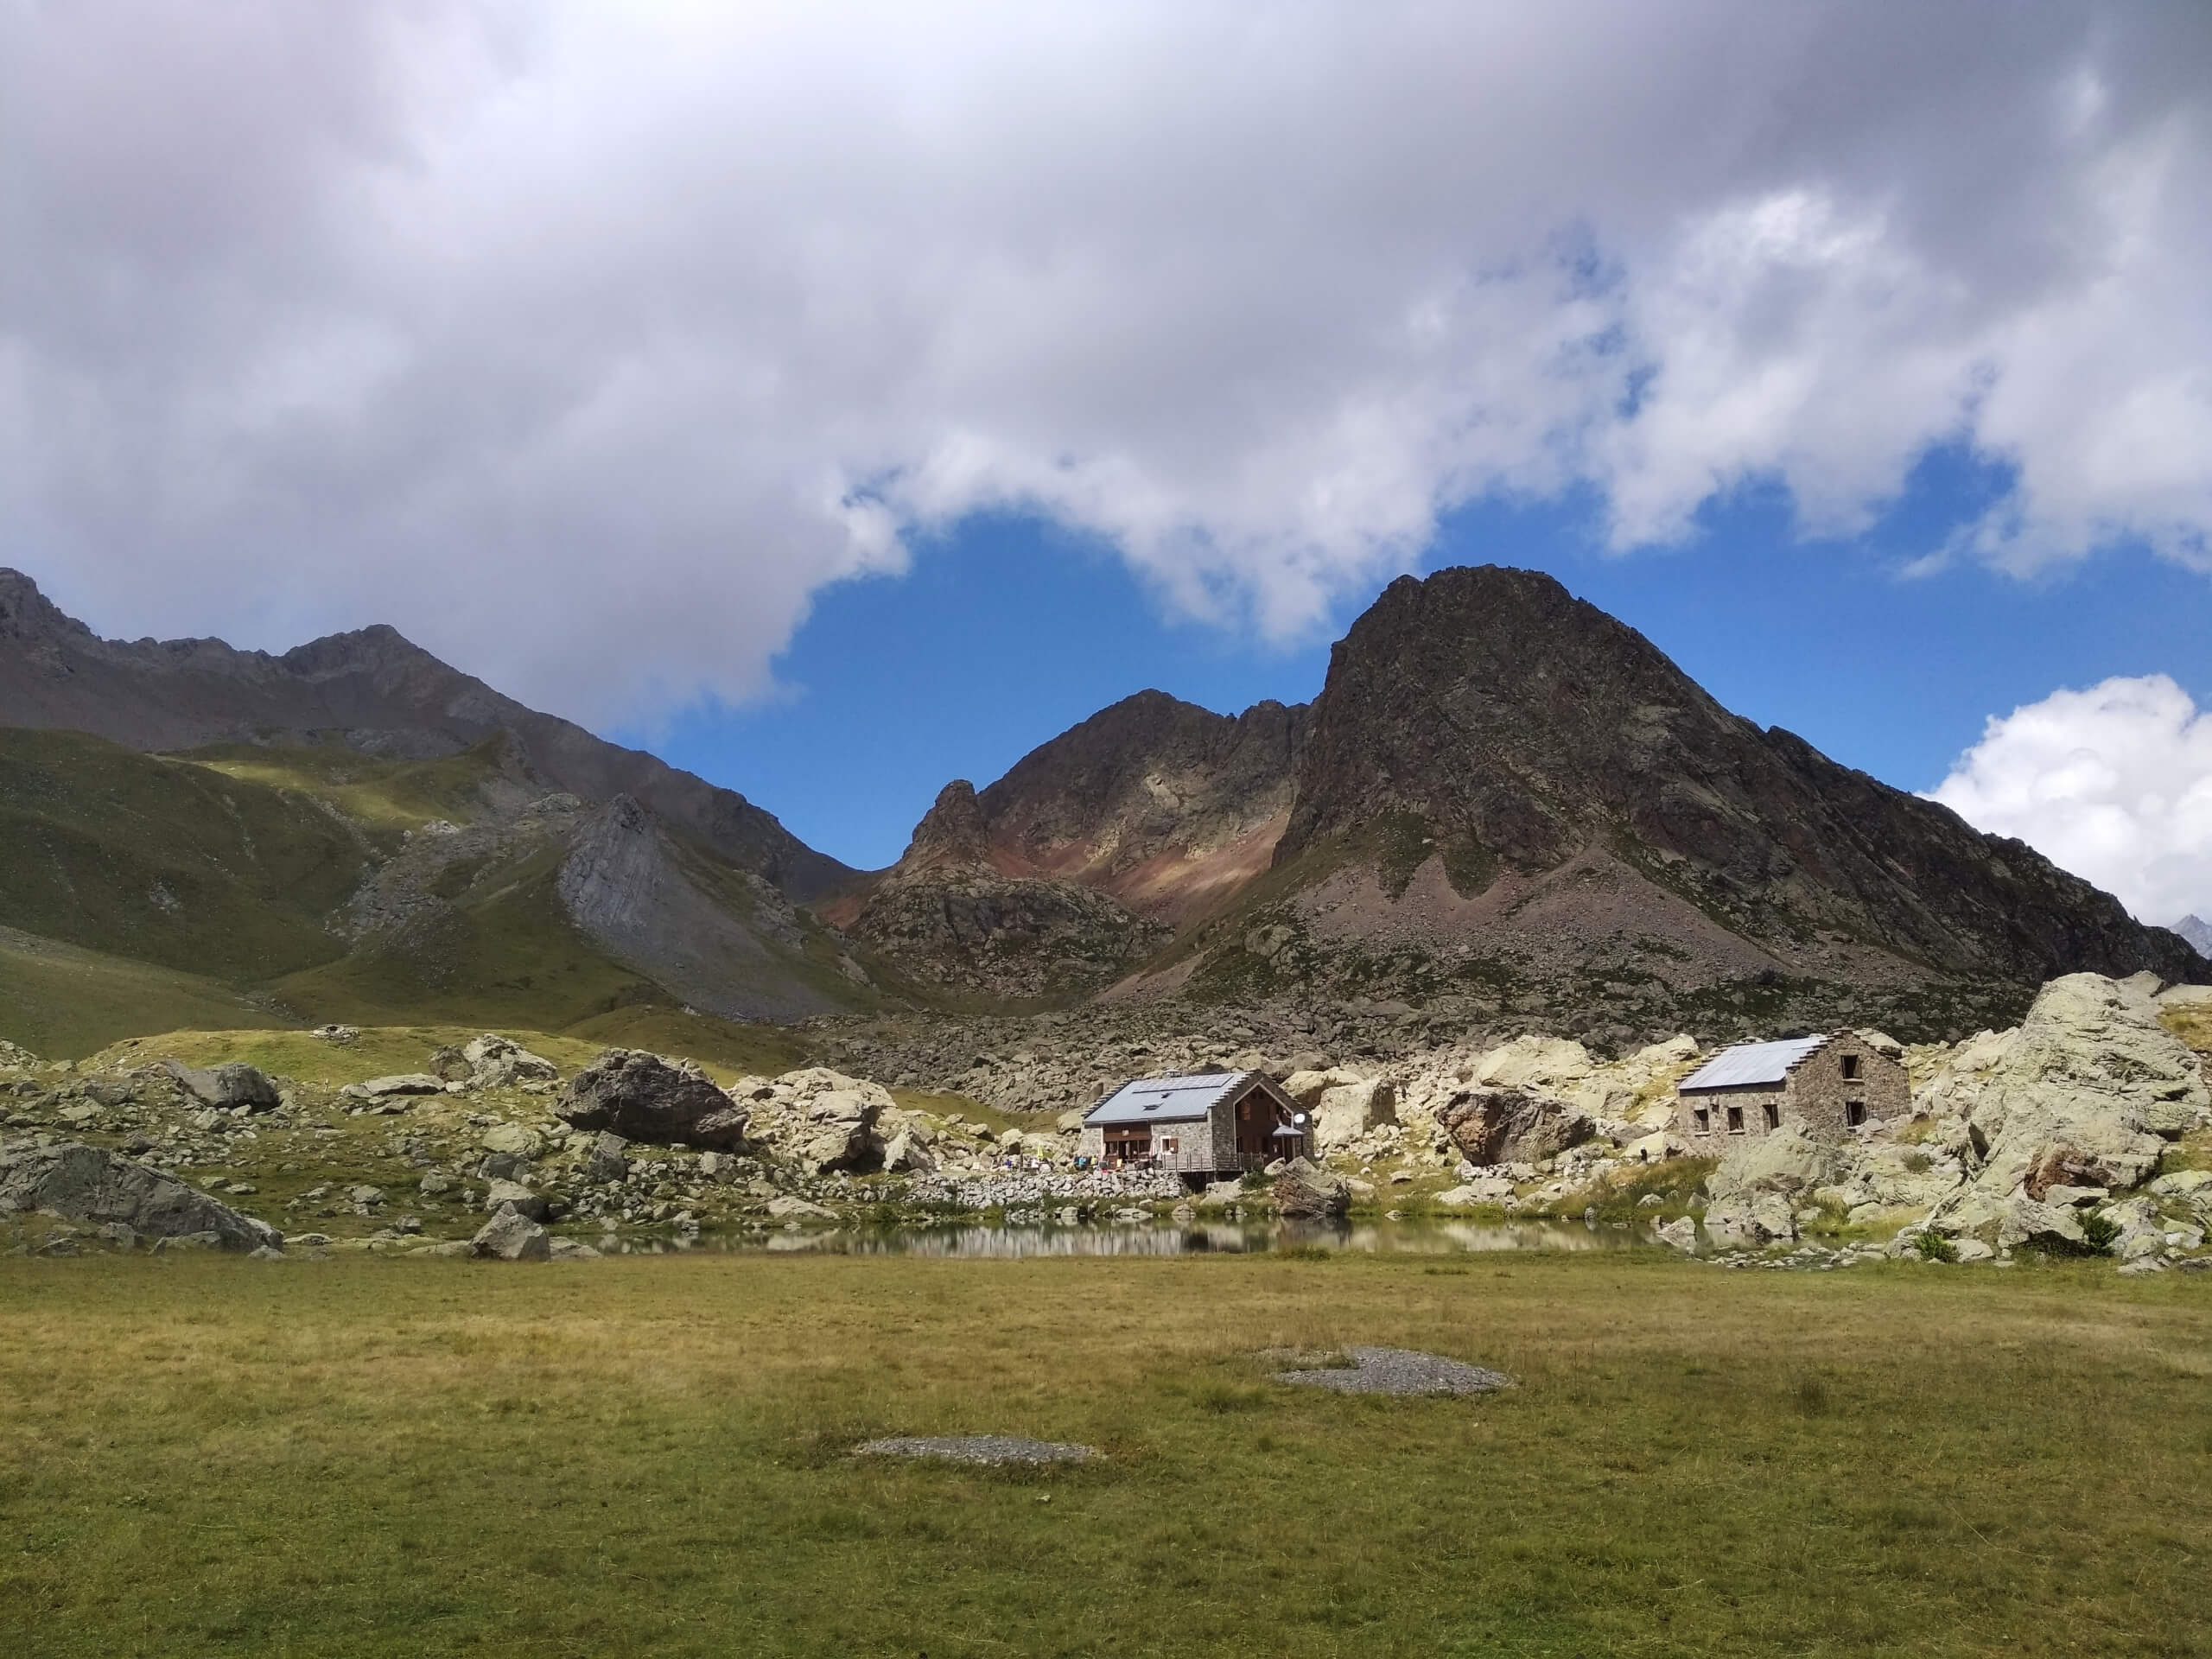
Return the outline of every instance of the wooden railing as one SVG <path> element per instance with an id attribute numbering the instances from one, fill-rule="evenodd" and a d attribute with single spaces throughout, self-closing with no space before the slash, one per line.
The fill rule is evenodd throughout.
<path id="1" fill-rule="evenodd" d="M 1207 1154 L 1194 1149 L 1166 1153 L 1154 1153 L 1147 1158 L 1130 1161 L 1118 1166 L 1184 1173 L 1238 1173 L 1262 1171 L 1274 1158 L 1268 1154 L 1241 1153 Z"/>

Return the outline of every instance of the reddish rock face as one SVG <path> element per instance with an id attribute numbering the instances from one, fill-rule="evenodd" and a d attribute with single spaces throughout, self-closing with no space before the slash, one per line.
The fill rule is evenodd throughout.
<path id="1" fill-rule="evenodd" d="M 1307 709 L 1266 701 L 1236 716 L 1223 715 L 1149 690 L 1116 703 L 1027 755 L 978 798 L 979 809 L 1006 874 L 1049 874 L 1106 892 L 1143 915 L 1173 924 L 1230 893 L 1266 868 L 1290 809 Z"/>
<path id="2" fill-rule="evenodd" d="M 951 987 L 1016 999 L 1063 995 L 1097 988 L 1133 970 L 1172 938 L 1175 923 L 1229 896 L 1264 869 L 1287 813 L 1302 710 L 1268 702 L 1232 718 L 1149 690 L 1122 701 L 1035 750 L 980 795 L 965 779 L 948 784 L 917 828 L 906 855 L 868 888 L 823 912 L 912 975 Z"/>

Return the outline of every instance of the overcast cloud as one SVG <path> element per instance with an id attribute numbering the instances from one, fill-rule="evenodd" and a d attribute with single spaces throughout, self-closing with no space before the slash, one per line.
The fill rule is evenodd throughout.
<path id="1" fill-rule="evenodd" d="M 2066 690 L 1989 721 L 1982 741 L 1963 755 L 1933 795 L 1980 829 L 2025 840 L 2059 864 L 2117 895 L 2142 920 L 2163 926 L 2190 914 L 2212 917 L 2212 714 L 2199 711 L 2188 694 L 2164 675 L 2112 678 L 2086 690 Z"/>
<path id="2" fill-rule="evenodd" d="M 763 690 L 769 660 L 822 584 L 903 563 L 902 536 L 984 508 L 1031 508 L 1110 539 L 1182 609 L 1289 637 L 1418 553 L 1440 511 L 1481 494 L 1595 486 L 1620 550 L 1686 537 L 1700 504 L 1747 480 L 1781 480 L 1810 532 L 1845 534 L 1869 521 L 1930 444 L 1960 440 L 2018 469 L 2014 490 L 1941 555 L 2039 570 L 2126 537 L 2212 569 L 2212 316 L 2202 283 L 2212 263 L 2212 13 L 2180 4 L 1583 3 L 601 5 L 449 0 L 0 0 L 0 561 L 24 564 L 110 632 L 219 630 L 272 645 L 379 616 L 525 699 L 601 723 Z"/>

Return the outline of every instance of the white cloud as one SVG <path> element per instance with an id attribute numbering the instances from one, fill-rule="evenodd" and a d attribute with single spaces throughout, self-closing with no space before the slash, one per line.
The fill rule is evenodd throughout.
<path id="1" fill-rule="evenodd" d="M 2023 839 L 2061 865 L 2118 895 L 2141 920 L 2164 925 L 2191 913 L 2212 916 L 2212 711 L 2199 711 L 2187 693 L 2164 675 L 2113 678 L 2086 690 L 2063 690 L 1988 722 L 1982 740 L 1961 756 L 1933 796 L 1983 830 Z"/>
<path id="2" fill-rule="evenodd" d="M 1878 511 L 1928 445 L 1961 440 L 2017 468 L 2017 486 L 1957 546 L 2011 569 L 2044 569 L 2126 535 L 2212 569 L 2212 321 L 2200 280 L 2212 257 L 2211 20 L 2201 5 L 1867 7 L 1841 0 L 1584 0 L 1549 7 L 1207 1 L 592 6 L 581 0 L 81 0 L 0 3 L 0 551 L 111 630 L 248 629 L 266 643 L 380 615 L 523 696 L 601 720 L 762 690 L 768 660 L 824 582 L 902 565 L 903 536 L 982 508 L 1028 507 L 1112 539 L 1180 607 L 1294 635 L 1419 551 L 1441 512 L 1481 494 L 1600 491 L 1619 547 L 1686 535 L 1700 504 L 1749 480 L 1779 480 L 1812 530 L 1847 531 Z"/>

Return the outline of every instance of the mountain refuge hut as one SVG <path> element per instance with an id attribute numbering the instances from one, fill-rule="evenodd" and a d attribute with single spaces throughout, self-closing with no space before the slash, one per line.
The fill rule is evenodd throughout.
<path id="1" fill-rule="evenodd" d="M 1309 1143 L 1305 1116 L 1274 1079 L 1258 1071 L 1225 1071 L 1143 1078 L 1127 1082 L 1084 1115 L 1077 1154 L 1108 1167 L 1142 1167 L 1179 1173 L 1194 1185 L 1261 1169 L 1274 1160 L 1302 1154 Z"/>
<path id="2" fill-rule="evenodd" d="M 1724 1153 L 1732 1137 L 1758 1138 L 1789 1124 L 1809 1135 L 1834 1140 L 1865 1124 L 1899 1117 L 1910 1109 L 1910 1088 L 1904 1066 L 1853 1031 L 1737 1046 L 1726 1049 L 1678 1084 L 1675 1131 L 1696 1154 Z"/>

